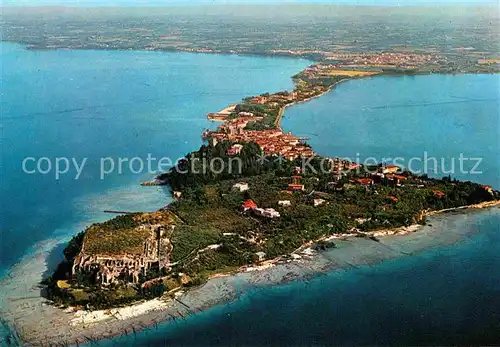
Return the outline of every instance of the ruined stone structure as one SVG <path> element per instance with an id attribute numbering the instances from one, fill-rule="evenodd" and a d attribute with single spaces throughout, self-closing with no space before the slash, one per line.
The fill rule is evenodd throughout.
<path id="1" fill-rule="evenodd" d="M 145 238 L 143 245 L 142 252 L 138 253 L 128 253 L 128 252 L 113 254 L 91 254 L 86 251 L 86 244 L 84 243 L 79 255 L 75 259 L 72 270 L 73 275 L 82 270 L 95 274 L 96 283 L 100 283 L 106 285 L 120 281 L 135 283 L 139 281 L 140 275 L 146 276 L 148 270 L 159 270 L 163 268 L 169 268 L 172 249 L 172 245 L 170 239 L 175 225 L 166 226 L 162 225 L 139 225 L 138 230 L 144 231 L 149 228 L 149 237 Z"/>

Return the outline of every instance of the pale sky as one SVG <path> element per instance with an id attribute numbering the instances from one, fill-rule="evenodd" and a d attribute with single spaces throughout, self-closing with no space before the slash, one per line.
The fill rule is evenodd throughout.
<path id="1" fill-rule="evenodd" d="M 310 4 L 314 3 L 329 4 L 368 5 L 380 5 L 384 6 L 391 5 L 400 6 L 417 5 L 421 4 L 426 5 L 461 4 L 478 5 L 484 4 L 489 5 L 498 5 L 500 0 L 287 0 L 283 1 L 273 0 L 275 1 L 265 0 L 110 0 L 106 1 L 102 0 L 0 0 L 1 6 L 43 6 L 50 5 L 59 6 L 63 5 L 70 6 L 155 6 L 178 5 L 222 4 L 233 4 L 244 3 L 248 4 L 255 3 L 260 4 L 299 3 Z"/>

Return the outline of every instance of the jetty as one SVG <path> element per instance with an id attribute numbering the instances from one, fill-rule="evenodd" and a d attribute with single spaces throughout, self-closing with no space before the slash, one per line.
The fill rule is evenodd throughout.
<path id="1" fill-rule="evenodd" d="M 122 211 L 114 210 L 105 210 L 103 211 L 104 213 L 117 214 L 130 215 L 137 214 L 137 212 Z"/>
<path id="2" fill-rule="evenodd" d="M 222 110 L 218 112 L 210 113 L 208 113 L 207 117 L 209 120 L 216 121 L 224 121 L 235 111 L 237 104 L 232 104 Z"/>
<path id="3" fill-rule="evenodd" d="M 159 179 L 155 179 L 151 181 L 149 181 L 141 182 L 140 186 L 163 186 L 167 184 L 168 183 L 164 181 Z"/>

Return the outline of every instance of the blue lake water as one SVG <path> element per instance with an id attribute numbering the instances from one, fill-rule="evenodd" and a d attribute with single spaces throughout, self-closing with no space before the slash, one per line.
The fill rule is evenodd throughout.
<path id="1" fill-rule="evenodd" d="M 384 159 L 401 157 L 400 162 L 405 167 L 411 167 L 414 171 L 423 170 L 426 161 L 428 175 L 441 177 L 451 175 L 456 178 L 484 183 L 500 189 L 500 106 L 499 91 L 500 77 L 496 75 L 425 75 L 415 76 L 376 77 L 348 81 L 337 86 L 333 92 L 304 104 L 294 106 L 285 113 L 283 128 L 311 138 L 309 142 L 318 154 L 346 157 L 362 162 L 369 157 L 375 157 L 379 163 Z M 479 167 L 473 169 L 478 160 L 473 158 L 482 158 Z M 463 171 L 460 167 L 461 154 L 463 158 Z"/>
<path id="2" fill-rule="evenodd" d="M 137 183 L 152 177 L 146 174 L 134 174 L 127 169 L 100 180 L 99 157 L 177 157 L 199 147 L 201 130 L 212 125 L 204 115 L 250 95 L 292 88 L 290 77 L 308 65 L 307 61 L 285 59 L 175 53 L 99 51 L 26 51 L 21 46 L 2 43 L 2 82 L 1 98 L 2 118 L 0 194 L 2 198 L 0 267 L 3 272 L 51 238 L 63 248 L 63 242 L 86 225 L 111 217 L 101 212 L 107 209 L 152 211 L 171 201 L 168 193 L 160 188 L 140 188 Z M 458 227 L 481 231 L 466 242 L 356 271 L 335 272 L 312 281 L 252 291 L 233 303 L 211 309 L 181 322 L 161 324 L 159 328 L 101 343 L 105 345 L 230 345 L 357 344 L 494 343 L 500 341 L 500 297 L 498 248 L 500 219 L 498 213 L 484 212 L 471 218 Z M 463 152 L 468 157 L 483 156 L 482 175 L 453 175 L 499 187 L 499 118 L 498 77 L 489 75 L 435 76 L 376 78 L 352 81 L 339 85 L 334 92 L 306 104 L 294 106 L 285 113 L 284 128 L 309 137 L 314 149 L 321 154 L 355 157 L 422 156 L 423 148 L 434 156 L 451 157 Z M 74 169 L 57 181 L 53 175 L 29 175 L 22 172 L 22 160 L 29 156 L 89 158 L 79 180 Z M 56 252 L 49 266 L 58 261 Z"/>
<path id="3" fill-rule="evenodd" d="M 122 337 L 100 342 L 101 346 L 206 346 L 210 345 L 259 346 L 353 345 L 497 345 L 500 340 L 500 285 L 498 281 L 500 260 L 497 253 L 500 242 L 500 212 L 496 210 L 460 217 L 460 224 L 454 227 L 475 230 L 475 234 L 461 243 L 429 250 L 417 255 L 384 262 L 378 265 L 328 273 L 310 281 L 300 281 L 285 285 L 248 291 L 235 302 L 213 308 L 185 319 L 142 331 L 135 336 Z"/>
<path id="4" fill-rule="evenodd" d="M 159 188 L 141 188 L 138 184 L 143 180 L 152 179 L 153 175 L 133 173 L 127 164 L 122 165 L 122 173 L 118 172 L 118 159 L 140 157 L 145 163 L 149 153 L 152 158 L 170 157 L 173 161 L 200 146 L 202 130 L 215 125 L 206 119 L 206 113 L 219 110 L 249 95 L 292 88 L 291 76 L 306 67 L 310 62 L 303 60 L 175 53 L 103 51 L 28 51 L 18 45 L 1 43 L 2 83 L 1 109 L 2 113 L 2 145 L 0 194 L 2 198 L 1 224 L 2 238 L 0 245 L 0 269 L 4 271 L 21 257 L 29 247 L 42 240 L 60 235 L 72 235 L 88 223 L 112 217 L 101 212 L 106 210 L 144 211 L 155 210 L 171 201 L 166 190 Z M 56 157 L 75 158 L 79 164 L 84 158 L 88 159 L 79 179 L 75 181 L 77 171 L 73 168 L 56 180 L 54 171 L 44 175 L 23 173 L 22 163 L 25 157 L 48 157 L 54 163 Z M 115 172 L 100 180 L 100 159 L 112 157 L 115 163 Z M 37 167 L 30 161 L 26 167 L 30 172 Z M 139 165 L 131 168 L 137 173 Z M 45 162 L 41 170 L 47 170 Z"/>

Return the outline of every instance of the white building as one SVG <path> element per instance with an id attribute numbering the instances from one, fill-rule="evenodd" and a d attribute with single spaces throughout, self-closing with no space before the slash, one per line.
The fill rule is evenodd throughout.
<path id="1" fill-rule="evenodd" d="M 274 209 L 272 208 L 267 208 L 265 209 L 261 208 L 257 208 L 253 210 L 256 215 L 269 218 L 278 218 L 280 217 L 280 213 Z"/>
<path id="2" fill-rule="evenodd" d="M 314 199 L 313 201 L 314 207 L 320 206 L 321 205 L 325 203 L 326 201 L 322 199 Z"/>
<path id="3" fill-rule="evenodd" d="M 266 256 L 266 253 L 264 252 L 258 252 L 254 254 L 256 255 L 259 262 L 264 261 Z"/>
<path id="4" fill-rule="evenodd" d="M 239 144 L 234 144 L 234 145 L 230 147 L 227 151 L 227 155 L 230 156 L 235 156 L 240 154 L 243 148 L 243 145 Z"/>
<path id="5" fill-rule="evenodd" d="M 238 116 L 243 117 L 253 117 L 254 115 L 253 113 L 249 112 L 240 112 L 239 111 Z"/>
<path id="6" fill-rule="evenodd" d="M 278 204 L 280 206 L 287 207 L 291 206 L 291 202 L 288 200 L 282 200 L 284 201 L 279 201 Z"/>
<path id="7" fill-rule="evenodd" d="M 240 182 L 233 185 L 233 190 L 241 192 L 247 191 L 249 190 L 249 186 L 248 183 L 244 182 Z"/>

